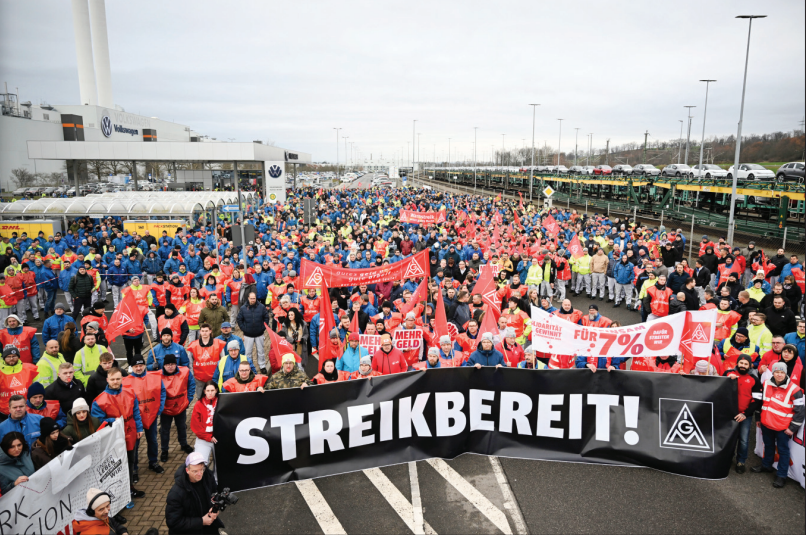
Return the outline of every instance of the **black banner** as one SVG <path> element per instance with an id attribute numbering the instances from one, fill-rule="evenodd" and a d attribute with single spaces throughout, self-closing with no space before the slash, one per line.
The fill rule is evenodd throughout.
<path id="1" fill-rule="evenodd" d="M 431 458 L 453 458 L 467 452 L 516 458 L 642 466 L 682 475 L 711 479 L 725 478 L 728 474 L 739 428 L 733 417 L 738 413 L 736 382 L 725 378 L 625 371 L 541 370 L 453 368 L 422 371 L 297 389 L 221 395 L 215 412 L 214 431 L 219 486 L 242 490 Z"/>

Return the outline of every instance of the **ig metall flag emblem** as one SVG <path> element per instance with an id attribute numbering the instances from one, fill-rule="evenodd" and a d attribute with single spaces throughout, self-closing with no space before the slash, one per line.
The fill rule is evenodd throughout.
<path id="1" fill-rule="evenodd" d="M 705 452 L 713 452 L 714 444 L 713 438 L 714 436 L 713 407 L 712 403 L 666 398 L 659 398 L 659 431 L 660 447 Z"/>

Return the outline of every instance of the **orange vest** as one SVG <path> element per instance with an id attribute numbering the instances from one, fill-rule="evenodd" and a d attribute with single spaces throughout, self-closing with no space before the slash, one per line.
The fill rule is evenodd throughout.
<path id="1" fill-rule="evenodd" d="M 226 281 L 226 285 L 230 290 L 230 298 L 232 303 L 239 303 L 240 295 L 240 289 L 244 281 L 243 277 L 239 281 L 232 280 Z"/>
<path id="2" fill-rule="evenodd" d="M 785 386 L 775 386 L 771 378 L 764 382 L 763 389 L 763 403 L 761 411 L 761 423 L 768 428 L 777 431 L 783 431 L 789 428 L 794 414 L 794 405 L 792 400 L 792 396 L 801 389 L 789 378 Z"/>
<path id="3" fill-rule="evenodd" d="M 172 284 L 167 284 L 166 282 L 165 291 L 170 295 L 172 303 L 179 308 L 178 304 L 179 305 L 188 299 L 190 288 L 189 286 L 180 286 L 178 287 Z"/>
<path id="4" fill-rule="evenodd" d="M 8 343 L 18 348 L 20 355 L 20 360 L 25 363 L 33 363 L 33 357 L 31 351 L 31 341 L 36 334 L 36 329 L 33 327 L 22 327 L 22 332 L 18 335 L 10 335 L 8 329 L 0 329 L 0 342 L 4 348 Z"/>
<path id="5" fill-rule="evenodd" d="M 561 318 L 576 324 L 583 316 L 582 312 L 576 309 L 572 309 L 572 313 L 565 313 L 562 309 L 558 309 L 558 310 L 554 312 L 555 315 Z"/>
<path id="6" fill-rule="evenodd" d="M 200 339 L 195 340 L 187 347 L 187 352 L 192 358 L 192 362 L 194 377 L 198 380 L 204 382 L 212 380 L 215 369 L 219 363 L 221 354 L 225 346 L 225 341 L 213 338 L 211 347 L 202 347 L 200 344 Z"/>
<path id="7" fill-rule="evenodd" d="M 0 284 L 0 300 L 2 300 L 7 307 L 10 307 L 17 304 L 19 298 L 18 295 L 15 291 L 10 285 L 6 284 Z"/>
<path id="8" fill-rule="evenodd" d="M 45 402 L 45 406 L 41 409 L 34 409 L 26 405 L 27 412 L 30 414 L 37 414 L 44 417 L 49 417 L 57 421 L 60 408 L 60 402 L 50 400 Z"/>
<path id="9" fill-rule="evenodd" d="M 172 341 L 178 344 L 181 336 L 181 324 L 185 319 L 183 315 L 179 314 L 176 314 L 169 319 L 162 315 L 157 319 L 158 327 L 158 332 L 162 332 L 163 329 L 167 327 L 173 332 Z"/>
<path id="10" fill-rule="evenodd" d="M 133 374 L 123 378 L 123 387 L 132 391 L 138 400 L 142 423 L 145 429 L 150 429 L 152 425 L 156 420 L 159 411 L 161 398 L 161 381 L 157 374 L 162 373 L 158 371 L 153 371 L 140 378 L 133 375 Z"/>
<path id="11" fill-rule="evenodd" d="M 254 379 L 249 383 L 245 384 L 239 383 L 235 377 L 228 379 L 223 385 L 223 389 L 228 392 L 252 392 L 256 391 L 258 387 L 263 387 L 268 379 L 266 375 L 259 374 L 254 376 Z"/>
<path id="12" fill-rule="evenodd" d="M 170 416 L 176 416 L 186 409 L 189 404 L 187 385 L 188 381 L 189 369 L 183 366 L 177 366 L 178 373 L 168 376 L 159 371 L 163 383 L 166 389 L 166 399 L 163 414 Z"/>
<path id="13" fill-rule="evenodd" d="M 36 274 L 32 271 L 30 271 L 21 275 L 25 290 L 28 297 L 35 295 L 37 295 L 38 292 L 35 280 Z"/>
<path id="14" fill-rule="evenodd" d="M 338 371 L 338 378 L 333 381 L 328 381 L 321 372 L 313 377 L 313 380 L 315 380 L 317 385 L 342 381 L 348 380 L 350 376 L 350 372 Z"/>
<path id="15" fill-rule="evenodd" d="M 668 316 L 669 310 L 669 298 L 673 293 L 671 289 L 667 287 L 661 291 L 655 286 L 648 287 L 647 293 L 651 296 L 650 309 L 652 314 L 659 317 L 663 317 Z"/>
<path id="16" fill-rule="evenodd" d="M 80 326 L 82 327 L 86 324 L 94 321 L 99 323 L 100 329 L 106 332 L 109 321 L 105 314 L 101 316 L 86 315 L 81 319 Z M 83 340 L 83 329 L 82 329 L 81 337 Z"/>
<path id="17" fill-rule="evenodd" d="M 349 377 L 350 380 L 359 379 L 363 379 L 371 377 L 375 377 L 382 376 L 383 374 L 372 369 L 368 375 L 361 375 L 359 371 L 352 372 Z"/>
<path id="18" fill-rule="evenodd" d="M 9 398 L 13 395 L 18 394 L 26 397 L 28 387 L 32 384 L 33 380 L 38 374 L 38 369 L 35 365 L 28 363 L 23 363 L 20 371 L 15 373 L 10 374 L 0 373 L 0 411 L 4 414 L 8 414 L 8 408 Z"/>
<path id="19" fill-rule="evenodd" d="M 112 532 L 108 524 L 100 520 L 72 520 L 72 526 L 74 535 L 108 535 Z"/>
<path id="20" fill-rule="evenodd" d="M 133 295 L 137 304 L 141 306 L 148 306 L 148 294 L 151 289 L 151 285 L 142 285 L 139 289 L 135 290 L 130 286 L 128 289 Z"/>
<path id="21" fill-rule="evenodd" d="M 194 326 L 198 325 L 198 321 L 201 310 L 203 309 L 205 305 L 204 301 L 197 303 L 193 303 L 189 300 L 186 300 L 182 306 L 185 310 L 185 317 L 189 326 Z"/>
<path id="22" fill-rule="evenodd" d="M 151 288 L 156 296 L 159 306 L 165 306 L 167 301 L 166 300 L 166 290 L 167 282 L 159 283 L 155 281 L 154 284 L 150 285 Z"/>
<path id="23" fill-rule="evenodd" d="M 741 314 L 735 311 L 724 311 L 718 310 L 717 323 L 715 334 L 715 341 L 720 341 L 728 338 L 731 336 L 732 326 L 737 323 L 741 318 Z M 721 321 L 722 325 L 719 325 Z"/>
<path id="24" fill-rule="evenodd" d="M 300 299 L 304 309 L 303 318 L 306 323 L 310 323 L 313 318 L 319 311 L 320 302 L 320 298 L 318 297 L 312 299 L 303 295 Z"/>
<path id="25" fill-rule="evenodd" d="M 127 451 L 134 449 L 137 436 L 137 429 L 133 411 L 135 398 L 135 394 L 131 390 L 121 389 L 120 393 L 116 395 L 111 395 L 105 391 L 100 394 L 95 400 L 100 409 L 104 412 L 107 418 L 114 418 L 123 417 Z"/>

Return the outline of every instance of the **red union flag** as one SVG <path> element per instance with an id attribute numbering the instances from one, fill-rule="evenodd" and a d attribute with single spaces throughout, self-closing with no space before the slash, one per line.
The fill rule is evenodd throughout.
<path id="1" fill-rule="evenodd" d="M 300 277 L 303 289 L 313 288 L 318 289 L 323 283 L 328 287 L 341 287 L 417 278 L 427 276 L 429 265 L 429 250 L 427 249 L 396 263 L 375 268 L 363 269 L 352 269 L 334 265 L 321 265 L 303 258 L 300 269 Z"/>
<path id="2" fill-rule="evenodd" d="M 574 258 L 579 258 L 584 256 L 584 252 L 577 235 L 575 235 L 572 239 L 569 244 L 568 250 L 570 251 Z"/>
<path id="3" fill-rule="evenodd" d="M 436 224 L 446 222 L 446 216 L 444 211 L 436 212 L 424 212 L 405 210 L 400 210 L 400 221 L 413 224 Z"/>
<path id="4" fill-rule="evenodd" d="M 142 323 L 144 314 L 140 312 L 140 310 L 135 300 L 134 292 L 127 292 L 116 308 L 111 317 L 107 327 L 106 336 L 109 341 L 114 341 L 117 336 L 137 326 L 138 323 Z"/>
<path id="5" fill-rule="evenodd" d="M 271 345 L 269 357 L 271 373 L 275 373 L 282 367 L 282 355 L 289 353 L 294 355 L 296 362 L 301 362 L 301 357 L 295 352 L 293 347 L 286 339 L 281 337 L 277 334 L 264 323 L 264 326 L 269 334 Z"/>
<path id="6" fill-rule="evenodd" d="M 543 221 L 543 225 L 549 233 L 555 236 L 559 233 L 560 229 L 559 225 L 553 217 L 549 214 Z"/>

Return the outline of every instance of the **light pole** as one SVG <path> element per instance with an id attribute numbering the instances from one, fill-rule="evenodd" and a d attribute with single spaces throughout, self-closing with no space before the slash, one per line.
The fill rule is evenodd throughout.
<path id="1" fill-rule="evenodd" d="M 576 130 L 575 143 L 574 164 L 575 167 L 577 164 L 578 144 L 578 132 L 580 128 L 578 127 L 574 129 Z"/>
<path id="2" fill-rule="evenodd" d="M 589 148 L 588 150 L 589 160 L 592 155 L 592 145 L 593 133 L 590 133 L 589 136 Z"/>
<path id="3" fill-rule="evenodd" d="M 417 160 L 419 161 L 420 142 L 420 139 L 421 133 L 418 133 L 417 136 Z"/>
<path id="4" fill-rule="evenodd" d="M 557 159 L 557 166 L 559 167 L 560 163 L 561 143 L 561 129 L 562 121 L 565 119 L 558 119 L 560 127 L 559 128 L 558 150 Z"/>
<path id="5" fill-rule="evenodd" d="M 690 106 L 685 106 L 688 110 L 688 119 L 687 138 L 685 156 L 684 162 L 687 166 L 690 143 L 691 124 L 692 120 L 691 112 L 691 108 L 695 107 L 697 106 L 689 105 Z"/>
<path id="6" fill-rule="evenodd" d="M 699 82 L 706 82 L 706 92 L 704 112 L 703 119 L 703 128 L 699 159 L 699 164 L 700 178 L 704 177 L 702 170 L 703 159 L 704 145 L 705 125 L 707 110 L 708 94 L 709 86 L 711 82 L 715 82 L 718 80 L 710 79 L 704 79 Z"/>
<path id="7" fill-rule="evenodd" d="M 535 143 L 534 139 L 535 135 L 535 118 L 536 106 L 539 106 L 541 104 L 528 104 L 533 107 L 533 116 L 532 147 L 532 151 L 530 171 L 530 183 L 529 188 L 530 198 L 530 202 L 532 202 L 533 192 L 533 175 L 534 165 L 535 147 Z"/>
<path id="8" fill-rule="evenodd" d="M 474 194 L 477 187 L 477 131 L 478 127 L 474 127 Z"/>
<path id="9" fill-rule="evenodd" d="M 678 120 L 681 124 L 680 129 L 680 133 L 678 151 L 678 164 L 682 163 L 681 162 L 682 156 L 682 133 L 684 120 Z"/>
<path id="10" fill-rule="evenodd" d="M 412 174 L 414 171 L 414 167 L 415 155 L 414 153 L 416 145 L 416 124 L 417 120 L 413 120 L 413 129 L 412 150 Z"/>
<path id="11" fill-rule="evenodd" d="M 348 166 L 347 162 L 348 158 L 347 143 L 347 138 L 348 140 L 349 136 L 342 136 L 342 139 L 344 139 L 345 151 L 345 171 L 347 170 L 347 166 Z"/>
<path id="12" fill-rule="evenodd" d="M 502 157 L 501 161 L 502 167 L 504 166 L 504 162 L 505 142 L 505 135 L 507 134 L 502 134 Z"/>
<path id="13" fill-rule="evenodd" d="M 452 138 L 448 138 L 448 153 L 447 164 L 449 168 L 450 166 L 450 142 Z"/>
<path id="14" fill-rule="evenodd" d="M 736 143 L 736 147 L 732 177 L 732 190 L 727 241 L 731 245 L 733 242 L 735 220 L 734 222 L 738 172 L 739 170 L 742 126 L 746 87 L 747 72 L 748 68 L 750 40 L 752 25 L 752 20 L 756 18 L 766 18 L 766 15 L 742 15 L 735 18 L 749 19 L 749 23 L 745 66 L 743 82 L 742 98 L 741 102 L 740 113 Z"/>
<path id="15" fill-rule="evenodd" d="M 339 137 L 339 131 L 342 129 L 334 127 L 333 129 L 336 130 L 336 139 L 337 157 L 336 162 L 337 180 L 338 182 L 340 178 L 339 173 L 339 145 L 338 141 Z"/>

